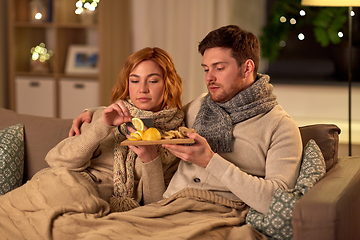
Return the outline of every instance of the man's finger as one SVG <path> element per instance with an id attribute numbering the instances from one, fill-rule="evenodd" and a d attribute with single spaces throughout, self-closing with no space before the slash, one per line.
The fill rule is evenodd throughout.
<path id="1" fill-rule="evenodd" d="M 75 135 L 75 131 L 71 128 L 69 132 L 69 137 L 71 137 Z"/>

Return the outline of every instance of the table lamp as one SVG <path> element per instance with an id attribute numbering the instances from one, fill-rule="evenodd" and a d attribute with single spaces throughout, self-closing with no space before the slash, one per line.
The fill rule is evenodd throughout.
<path id="1" fill-rule="evenodd" d="M 349 32 L 349 45 L 348 52 L 349 50 L 348 58 L 349 56 L 348 75 L 348 95 L 349 99 L 348 100 L 349 104 L 348 105 L 348 110 L 349 138 L 349 156 L 353 155 L 352 154 L 352 153 L 351 144 L 352 146 L 351 137 L 351 111 L 352 105 L 351 107 L 351 102 L 352 96 L 351 98 L 352 78 L 352 16 L 351 18 L 352 7 L 356 7 L 360 6 L 360 0 L 301 0 L 301 4 L 306 6 L 339 7 L 349 7 L 349 12 L 348 16 L 349 20 L 348 22 Z"/>

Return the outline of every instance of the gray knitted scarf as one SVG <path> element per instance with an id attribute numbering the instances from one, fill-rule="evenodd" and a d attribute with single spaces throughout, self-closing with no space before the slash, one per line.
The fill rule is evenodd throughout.
<path id="1" fill-rule="evenodd" d="M 230 100 L 224 103 L 217 103 L 211 100 L 209 92 L 204 98 L 199 111 L 196 117 L 193 127 L 200 135 L 207 139 L 207 141 L 214 152 L 232 152 L 233 150 L 232 137 L 233 125 L 251 118 L 262 113 L 270 111 L 273 107 L 277 105 L 276 97 L 272 92 L 274 87 L 269 83 L 270 79 L 269 75 L 258 74 L 256 81 L 248 88 L 243 91 L 241 91 Z"/>

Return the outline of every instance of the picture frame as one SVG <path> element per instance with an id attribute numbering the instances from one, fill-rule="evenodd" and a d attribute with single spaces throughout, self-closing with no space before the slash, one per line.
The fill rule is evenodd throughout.
<path id="1" fill-rule="evenodd" d="M 98 64 L 99 66 L 98 48 L 97 46 L 85 45 L 70 45 L 68 49 L 67 59 L 66 60 L 65 73 L 68 74 L 97 74 L 99 69 Z"/>

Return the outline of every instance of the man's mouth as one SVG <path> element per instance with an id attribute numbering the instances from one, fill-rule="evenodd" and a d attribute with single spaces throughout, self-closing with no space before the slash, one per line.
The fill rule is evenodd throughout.
<path id="1" fill-rule="evenodd" d="M 209 91 L 214 91 L 220 88 L 219 86 L 213 85 L 209 85 L 208 87 Z"/>

